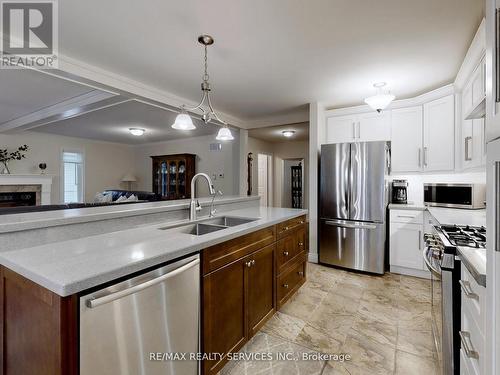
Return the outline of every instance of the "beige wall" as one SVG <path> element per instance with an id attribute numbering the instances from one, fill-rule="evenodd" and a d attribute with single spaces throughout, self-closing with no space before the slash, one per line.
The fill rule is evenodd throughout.
<path id="1" fill-rule="evenodd" d="M 308 208 L 309 186 L 308 171 L 309 149 L 309 145 L 308 141 L 289 141 L 277 143 L 266 142 L 256 138 L 248 137 L 248 152 L 252 152 L 254 156 L 253 170 L 252 191 L 253 195 L 257 195 L 257 188 L 258 184 L 257 177 L 257 154 L 261 153 L 273 156 L 272 188 L 273 194 L 272 201 L 272 205 L 277 207 L 281 206 L 282 181 L 283 169 L 283 159 L 304 159 L 304 208 Z"/>
<path id="2" fill-rule="evenodd" d="M 18 134 L 0 134 L 0 148 L 16 149 L 23 144 L 27 144 L 30 148 L 24 160 L 10 162 L 10 169 L 13 174 L 39 174 L 38 164 L 44 161 L 47 165 L 46 173 L 54 175 L 52 187 L 51 202 L 55 204 L 61 202 L 61 182 L 60 178 L 61 154 L 63 148 L 79 150 L 85 152 L 85 201 L 92 202 L 96 193 L 108 188 L 124 188 L 120 180 L 125 174 L 134 170 L 134 151 L 130 146 L 113 143 L 96 141 L 79 138 L 32 132 L 25 132 Z"/>
<path id="3" fill-rule="evenodd" d="M 239 171 L 237 168 L 239 164 L 239 149 L 236 141 L 222 143 L 222 151 L 209 151 L 210 144 L 216 142 L 213 135 L 196 137 L 173 141 L 161 142 L 138 146 L 134 146 L 135 152 L 135 168 L 138 179 L 138 189 L 152 191 L 152 183 L 151 170 L 152 164 L 150 156 L 184 153 L 191 153 L 197 155 L 196 162 L 196 172 L 205 172 L 212 177 L 215 173 L 217 176 L 213 182 L 216 188 L 221 190 L 226 195 L 231 195 L 238 194 L 239 180 L 235 174 L 235 170 Z M 199 179 L 198 185 L 198 196 L 209 196 L 206 183 Z M 218 175 L 224 174 L 223 179 Z"/>

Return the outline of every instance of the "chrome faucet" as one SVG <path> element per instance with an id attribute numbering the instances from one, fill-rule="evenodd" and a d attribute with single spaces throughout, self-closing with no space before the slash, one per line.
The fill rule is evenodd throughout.
<path id="1" fill-rule="evenodd" d="M 208 175 L 204 173 L 199 173 L 192 177 L 191 184 L 191 195 L 190 208 L 189 221 L 193 221 L 197 219 L 197 212 L 201 210 L 202 208 L 198 201 L 195 197 L 195 186 L 196 180 L 200 177 L 204 177 L 207 182 L 209 187 L 210 195 L 215 196 L 216 194 L 212 181 Z"/>

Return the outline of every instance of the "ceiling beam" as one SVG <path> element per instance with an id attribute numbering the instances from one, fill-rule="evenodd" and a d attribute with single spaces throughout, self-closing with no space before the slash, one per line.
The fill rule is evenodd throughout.
<path id="1" fill-rule="evenodd" d="M 102 109 L 132 100 L 127 97 L 97 90 L 92 91 L 44 108 L 20 117 L 0 124 L 0 133 L 12 133 L 29 130 L 38 127 L 54 122 L 60 121 L 79 116 L 83 114 Z"/>

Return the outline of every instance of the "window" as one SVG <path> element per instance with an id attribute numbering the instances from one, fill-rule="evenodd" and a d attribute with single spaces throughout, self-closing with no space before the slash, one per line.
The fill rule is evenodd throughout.
<path id="1" fill-rule="evenodd" d="M 62 156 L 62 176 L 63 198 L 63 203 L 83 202 L 84 190 L 83 178 L 84 174 L 84 155 L 82 152 L 68 151 L 63 151 Z"/>

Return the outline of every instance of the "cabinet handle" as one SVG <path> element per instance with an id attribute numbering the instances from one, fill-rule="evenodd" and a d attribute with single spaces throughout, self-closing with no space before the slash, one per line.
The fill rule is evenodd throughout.
<path id="1" fill-rule="evenodd" d="M 289 230 L 289 228 L 290 227 L 286 226 L 281 229 L 285 231 Z"/>
<path id="2" fill-rule="evenodd" d="M 413 219 L 417 217 L 413 215 L 397 215 L 397 217 L 402 218 L 409 218 Z"/>
<path id="3" fill-rule="evenodd" d="M 469 145 L 472 140 L 472 137 L 470 136 L 468 136 L 464 138 L 465 144 L 465 161 L 470 161 L 472 160 L 472 156 L 470 154 L 470 149 L 473 147 L 469 146 Z"/>
<path id="4" fill-rule="evenodd" d="M 461 288 L 464 293 L 466 297 L 475 299 L 479 300 L 479 296 L 475 293 L 473 291 L 470 286 L 470 282 L 461 280 L 459 280 L 459 285 L 460 283 Z"/>
<path id="5" fill-rule="evenodd" d="M 428 166 L 427 159 L 427 147 L 424 147 L 423 154 L 423 161 L 424 167 L 427 167 Z"/>
<path id="6" fill-rule="evenodd" d="M 298 246 L 301 247 L 304 245 L 303 242 L 298 242 Z"/>
<path id="7" fill-rule="evenodd" d="M 289 252 L 287 251 L 285 251 L 283 252 L 284 256 L 288 256 L 289 254 Z"/>
<path id="8" fill-rule="evenodd" d="M 470 341 L 470 333 L 466 331 L 459 331 L 460 338 L 462 345 L 462 347 L 467 357 L 477 359 L 479 358 L 479 353 L 473 349 L 472 344 Z"/>
<path id="9" fill-rule="evenodd" d="M 245 262 L 246 265 L 249 269 L 252 265 L 252 261 L 249 261 Z"/>
<path id="10" fill-rule="evenodd" d="M 288 289 L 289 285 L 287 284 L 283 284 L 283 287 L 287 289 Z"/>
<path id="11" fill-rule="evenodd" d="M 418 166 L 419 168 L 422 167 L 421 152 L 422 154 L 421 150 L 422 152 L 421 148 L 418 148 Z"/>
<path id="12" fill-rule="evenodd" d="M 300 223 L 298 224 L 304 224 L 304 221 L 302 220 L 298 222 Z"/>
<path id="13" fill-rule="evenodd" d="M 256 262 L 255 260 L 252 260 L 251 263 L 252 266 L 254 266 Z"/>
<path id="14" fill-rule="evenodd" d="M 305 275 L 304 274 L 303 271 L 298 271 L 298 275 L 301 276 Z"/>

